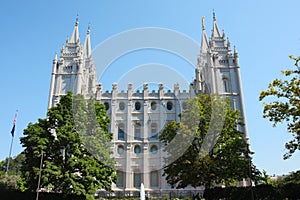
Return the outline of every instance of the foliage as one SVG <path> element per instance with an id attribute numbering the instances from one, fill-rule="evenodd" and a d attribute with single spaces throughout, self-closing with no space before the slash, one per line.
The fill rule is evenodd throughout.
<path id="1" fill-rule="evenodd" d="M 282 74 L 287 78 L 285 80 L 277 79 L 270 83 L 267 90 L 263 90 L 260 94 L 259 99 L 260 101 L 264 100 L 268 97 L 271 98 L 270 102 L 264 102 L 263 118 L 268 118 L 270 122 L 272 122 L 274 127 L 279 123 L 287 122 L 287 131 L 293 135 L 293 139 L 285 144 L 285 146 L 288 151 L 284 156 L 284 159 L 290 158 L 295 151 L 300 149 L 300 86 L 300 78 L 299 80 L 300 70 L 298 64 L 300 57 L 296 58 L 292 56 L 289 57 L 295 61 L 296 69 L 286 70 L 288 71 L 282 70 Z"/>
<path id="2" fill-rule="evenodd" d="M 270 185 L 274 182 L 272 180 L 265 170 L 262 170 L 261 176 L 260 176 L 258 181 L 255 183 L 258 185 Z"/>
<path id="3" fill-rule="evenodd" d="M 106 114 L 104 104 L 96 103 L 92 99 L 87 103 L 81 95 L 73 95 L 70 91 L 66 96 L 62 96 L 59 103 L 48 111 L 46 119 L 39 119 L 37 123 L 30 123 L 24 131 L 24 137 L 20 139 L 24 149 L 25 159 L 22 166 L 22 177 L 25 182 L 25 186 L 31 191 L 35 191 L 37 187 L 41 157 L 43 155 L 41 181 L 40 188 L 50 189 L 55 192 L 61 192 L 65 194 L 69 194 L 86 195 L 88 199 L 93 199 L 93 195 L 97 189 L 103 189 L 110 190 L 112 181 L 116 180 L 115 169 L 112 167 L 114 162 L 110 158 L 110 151 L 108 147 L 111 136 L 107 131 L 109 120 Z"/>
<path id="4" fill-rule="evenodd" d="M 298 170 L 298 171 L 290 173 L 289 175 L 284 178 L 282 182 L 284 183 L 282 184 L 300 184 L 300 170 Z"/>
<path id="5" fill-rule="evenodd" d="M 0 188 L 13 189 L 19 189 L 19 185 L 18 183 L 20 178 L 21 170 L 20 172 L 22 162 L 24 159 L 24 154 L 21 153 L 14 158 L 10 158 L 10 165 L 8 170 L 8 174 L 5 174 L 6 169 L 8 161 L 8 158 L 0 162 L 0 170 L 1 168 L 0 175 Z"/>
<path id="6" fill-rule="evenodd" d="M 160 136 L 160 140 L 164 142 L 167 146 L 164 150 L 168 153 L 168 157 L 164 161 L 170 165 L 164 166 L 164 174 L 168 183 L 173 187 L 182 188 L 190 185 L 194 187 L 203 185 L 207 188 L 217 184 L 222 184 L 229 185 L 238 180 L 249 177 L 250 152 L 244 137 L 244 133 L 237 130 L 237 126 L 241 126 L 239 112 L 232 110 L 228 99 L 203 94 L 186 102 L 186 108 L 182 114 L 180 123 L 173 122 L 167 125 Z M 171 163 L 167 161 L 185 144 L 187 150 L 175 160 Z M 170 145 L 177 136 L 179 140 L 188 141 L 182 145 Z M 252 164 L 252 176 L 254 177 L 259 173 Z"/>
<path id="7" fill-rule="evenodd" d="M 8 170 L 8 174 L 13 175 L 19 175 L 21 173 L 20 171 L 22 163 L 24 159 L 24 155 L 25 154 L 21 153 L 19 154 L 15 157 L 14 158 L 10 158 L 10 165 Z M 0 167 L 2 173 L 3 171 L 3 174 L 6 170 L 7 165 L 8 161 L 8 158 L 7 158 L 4 160 L 0 161 Z"/>

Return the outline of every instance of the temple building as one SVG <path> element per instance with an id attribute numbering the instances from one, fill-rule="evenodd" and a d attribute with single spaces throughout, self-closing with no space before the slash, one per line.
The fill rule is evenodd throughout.
<path id="1" fill-rule="evenodd" d="M 202 40 L 199 49 L 198 63 L 195 67 L 195 78 L 191 82 L 190 87 L 188 91 L 180 90 L 180 86 L 175 81 L 173 90 L 165 90 L 162 79 L 156 91 L 150 91 L 147 83 L 144 83 L 142 90 L 134 90 L 132 84 L 128 82 L 128 87 L 126 91 L 119 91 L 117 83 L 112 83 L 112 87 L 111 91 L 103 91 L 101 83 L 97 83 L 96 68 L 93 60 L 92 53 L 90 33 L 90 28 L 88 28 L 84 42 L 81 43 L 79 35 L 79 24 L 77 19 L 72 35 L 61 48 L 59 56 L 56 54 L 53 60 L 53 66 L 51 78 L 49 101 L 48 107 L 50 108 L 59 102 L 61 96 L 66 94 L 70 90 L 75 94 L 82 94 L 87 99 L 92 97 L 106 105 L 107 114 L 110 118 L 110 130 L 113 134 L 112 146 L 113 156 L 117 161 L 116 167 L 118 178 L 117 184 L 113 184 L 113 190 L 117 193 L 128 195 L 132 195 L 140 189 L 141 183 L 143 183 L 146 192 L 154 196 L 159 193 L 172 191 L 172 189 L 165 180 L 163 175 L 163 153 L 161 150 L 163 144 L 158 140 L 158 136 L 165 125 L 172 120 L 179 121 L 179 115 L 184 107 L 183 102 L 188 98 L 200 93 L 216 94 L 230 98 L 232 108 L 240 111 L 245 127 L 238 127 L 245 135 L 245 139 L 249 140 L 246 126 L 240 69 L 238 52 L 235 47 L 232 49 L 230 42 L 223 32 L 219 29 L 215 15 L 213 13 L 213 26 L 210 38 L 207 35 L 203 21 L 202 24 Z M 195 189 L 190 187 L 185 191 L 191 191 Z"/>

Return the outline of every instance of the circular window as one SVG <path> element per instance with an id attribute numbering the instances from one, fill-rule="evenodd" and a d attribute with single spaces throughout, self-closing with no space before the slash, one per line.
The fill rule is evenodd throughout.
<path id="1" fill-rule="evenodd" d="M 167 108 L 168 110 L 172 110 L 173 106 L 173 103 L 169 101 L 168 103 L 167 101 Z"/>
<path id="2" fill-rule="evenodd" d="M 158 150 L 158 147 L 156 145 L 152 145 L 154 146 L 151 146 L 150 151 L 152 154 L 156 154 Z"/>
<path id="3" fill-rule="evenodd" d="M 117 149 L 118 154 L 123 154 L 124 150 L 124 149 L 123 145 L 119 145 Z"/>
<path id="4" fill-rule="evenodd" d="M 109 103 L 107 102 L 104 103 L 106 110 L 109 110 Z"/>
<path id="5" fill-rule="evenodd" d="M 134 153 L 138 154 L 141 153 L 141 147 L 138 145 L 137 144 L 134 148 Z"/>
<path id="6" fill-rule="evenodd" d="M 120 102 L 119 104 L 119 108 L 120 110 L 124 110 L 125 108 L 125 103 L 124 102 Z"/>
<path id="7" fill-rule="evenodd" d="M 141 103 L 140 102 L 136 102 L 135 105 L 135 110 L 140 110 L 141 108 Z"/>
<path id="8" fill-rule="evenodd" d="M 157 106 L 157 103 L 155 102 L 151 102 L 151 108 L 152 110 L 156 110 Z"/>

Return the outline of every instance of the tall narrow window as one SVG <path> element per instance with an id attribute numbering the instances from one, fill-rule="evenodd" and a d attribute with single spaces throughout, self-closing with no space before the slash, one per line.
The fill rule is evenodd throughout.
<path id="1" fill-rule="evenodd" d="M 158 177 L 158 171 L 151 171 L 150 176 L 150 187 L 158 187 L 158 181 L 159 183 L 158 179 L 159 175 Z"/>
<path id="2" fill-rule="evenodd" d="M 124 183 L 125 177 L 124 176 L 124 172 L 120 171 L 117 171 L 117 185 L 116 183 L 117 187 L 124 187 Z"/>
<path id="3" fill-rule="evenodd" d="M 157 133 L 157 122 L 156 124 L 155 122 L 151 124 L 151 137 L 152 139 L 156 139 L 158 134 Z"/>
<path id="4" fill-rule="evenodd" d="M 141 184 L 141 179 L 142 177 L 140 172 L 134 172 L 133 180 L 134 178 L 133 183 L 134 181 L 134 187 L 136 188 L 140 188 Z"/>
<path id="5" fill-rule="evenodd" d="M 134 127 L 134 139 L 137 140 L 141 140 L 141 123 L 140 122 L 136 122 L 135 126 Z"/>
<path id="6" fill-rule="evenodd" d="M 223 78 L 223 82 L 224 92 L 229 92 L 229 86 L 228 79 L 227 78 Z"/>
<path id="7" fill-rule="evenodd" d="M 106 110 L 109 110 L 110 107 L 108 102 L 106 102 L 104 103 Z"/>
<path id="8" fill-rule="evenodd" d="M 125 135 L 124 128 L 125 128 L 123 123 L 120 123 L 118 127 L 118 140 L 125 140 Z"/>
<path id="9" fill-rule="evenodd" d="M 135 110 L 137 110 L 137 111 L 141 109 L 141 103 L 140 102 L 136 102 L 135 105 Z"/>

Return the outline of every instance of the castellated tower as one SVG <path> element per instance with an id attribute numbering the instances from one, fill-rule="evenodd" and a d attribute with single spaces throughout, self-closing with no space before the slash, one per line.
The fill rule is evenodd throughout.
<path id="1" fill-rule="evenodd" d="M 87 98 L 93 97 L 98 101 L 105 104 L 108 115 L 111 121 L 109 131 L 113 133 L 112 149 L 114 158 L 116 158 L 117 162 L 116 166 L 118 178 L 118 182 L 112 186 L 114 191 L 117 195 L 138 195 L 140 188 L 142 182 L 145 187 L 145 191 L 152 196 L 160 196 L 163 194 L 168 194 L 173 190 L 167 183 L 163 175 L 163 159 L 162 144 L 157 138 L 166 124 L 174 120 L 179 122 L 179 115 L 184 107 L 183 101 L 199 93 L 215 94 L 225 97 L 230 97 L 232 108 L 240 111 L 245 127 L 237 127 L 246 134 L 244 138 L 248 140 L 245 117 L 238 56 L 236 49 L 232 52 L 229 40 L 225 36 L 225 32 L 221 33 L 218 27 L 215 15 L 213 13 L 213 25 L 212 34 L 210 40 L 207 36 L 203 19 L 202 24 L 202 40 L 200 48 L 200 53 L 198 57 L 198 63 L 195 67 L 195 78 L 191 84 L 189 91 L 181 91 L 178 84 L 174 83 L 174 90 L 165 90 L 163 83 L 158 84 L 158 90 L 154 91 L 149 91 L 147 83 L 144 83 L 142 91 L 134 91 L 132 83 L 128 83 L 128 87 L 127 91 L 119 91 L 116 83 L 112 83 L 112 90 L 103 92 L 101 83 L 96 84 L 96 71 L 92 56 L 90 36 L 90 28 L 88 28 L 85 40 L 83 46 L 80 42 L 78 27 L 78 20 L 76 20 L 75 26 L 71 38 L 66 40 L 66 44 L 62 46 L 59 59 L 56 54 L 53 61 L 53 65 L 49 101 L 49 108 L 55 105 L 59 100 L 61 95 L 65 95 L 69 90 L 76 94 L 82 94 Z M 197 191 L 202 188 L 195 188 L 189 187 L 181 190 L 181 193 Z"/>
<path id="2" fill-rule="evenodd" d="M 61 95 L 65 95 L 68 91 L 72 91 L 75 94 L 83 94 L 87 98 L 94 96 L 96 87 L 96 72 L 95 67 L 92 56 L 90 37 L 90 28 L 88 28 L 86 38 L 83 45 L 80 44 L 80 40 L 78 28 L 78 19 L 76 19 L 75 26 L 71 38 L 66 40 L 66 44 L 62 45 L 60 53 L 60 58 L 58 59 L 56 54 L 53 60 L 53 64 L 52 71 L 50 91 L 48 109 L 58 103 Z"/>
<path id="3" fill-rule="evenodd" d="M 235 110 L 239 110 L 241 115 L 244 126 L 242 127 L 238 127 L 239 131 L 244 132 L 245 134 L 245 138 L 249 143 L 249 137 L 248 137 L 244 107 L 242 88 L 240 73 L 240 69 L 238 53 L 234 45 L 234 50 L 232 53 L 230 41 L 226 37 L 224 31 L 221 33 L 217 24 L 215 13 L 213 13 L 213 27 L 211 37 L 212 38 L 208 39 L 205 28 L 204 23 L 204 18 L 202 21 L 202 38 L 200 50 L 200 53 L 198 57 L 198 64 L 195 70 L 195 79 L 192 84 L 195 91 L 197 93 L 201 92 L 209 94 L 218 94 L 216 95 L 230 98 L 231 102 L 231 107 Z"/>

